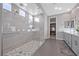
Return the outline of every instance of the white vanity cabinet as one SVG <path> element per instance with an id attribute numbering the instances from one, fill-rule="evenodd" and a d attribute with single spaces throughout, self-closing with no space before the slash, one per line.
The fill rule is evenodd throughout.
<path id="1" fill-rule="evenodd" d="M 63 37 L 66 43 L 71 47 L 71 34 L 67 33 L 64 32 L 64 37 Z"/>
<path id="2" fill-rule="evenodd" d="M 79 37 L 78 36 L 72 35 L 72 49 L 78 56 L 79 54 Z"/>
<path id="3" fill-rule="evenodd" d="M 79 36 L 77 36 L 77 35 L 65 32 L 63 34 L 63 38 L 68 45 L 76 54 L 77 55 L 79 55 Z"/>
<path id="4" fill-rule="evenodd" d="M 63 37 L 66 43 L 68 43 L 67 37 L 67 33 L 64 32 L 64 37 Z"/>

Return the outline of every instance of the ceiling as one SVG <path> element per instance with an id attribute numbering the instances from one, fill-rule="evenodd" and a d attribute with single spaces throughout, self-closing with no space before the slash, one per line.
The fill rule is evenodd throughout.
<path id="1" fill-rule="evenodd" d="M 15 5 L 17 5 L 23 9 L 29 12 L 30 14 L 32 14 L 32 15 L 37 15 L 41 13 L 45 13 L 47 16 L 56 15 L 56 14 L 64 13 L 64 12 L 67 12 L 70 11 L 76 5 L 76 3 L 40 3 L 38 4 L 38 3 L 36 4 L 36 3 L 19 3 Z M 40 4 L 40 5 L 39 4 Z M 40 7 L 41 6 L 41 7 Z"/>
<path id="2" fill-rule="evenodd" d="M 38 4 L 32 3 L 19 3 L 15 5 L 17 5 L 17 6 L 23 9 L 33 15 L 37 15 L 43 13 L 41 8 L 38 8 L 40 7 L 36 5 Z"/>
<path id="3" fill-rule="evenodd" d="M 40 3 L 42 7 L 46 14 L 47 15 L 49 16 L 58 14 L 70 11 L 76 4 L 77 3 Z"/>

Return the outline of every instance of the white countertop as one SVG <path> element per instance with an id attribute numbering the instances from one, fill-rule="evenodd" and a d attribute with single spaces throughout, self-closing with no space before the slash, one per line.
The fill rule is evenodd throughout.
<path id="1" fill-rule="evenodd" d="M 77 32 L 77 31 L 72 29 L 70 30 L 67 29 L 62 32 L 64 32 L 77 36 L 79 36 L 79 32 Z"/>

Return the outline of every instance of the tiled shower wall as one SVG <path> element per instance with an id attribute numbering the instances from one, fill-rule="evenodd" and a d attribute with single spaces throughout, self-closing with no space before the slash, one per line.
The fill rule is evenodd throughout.
<path id="1" fill-rule="evenodd" d="M 37 29 L 37 28 L 40 30 L 34 31 L 31 30 L 33 29 L 29 28 L 29 19 L 30 21 L 29 17 L 29 13 L 27 11 L 26 13 L 26 17 L 23 17 L 18 14 L 14 12 L 14 10 L 15 8 L 18 12 L 19 10 L 18 11 L 19 7 L 15 6 L 17 5 L 12 4 L 12 12 L 6 11 L 8 10 L 2 10 L 4 9 L 0 8 L 2 11 L 2 15 L 1 13 L 2 17 L 2 24 L 3 22 L 2 27 L 3 31 L 2 35 L 3 45 L 3 54 L 4 54 L 13 49 L 19 46 L 32 40 L 38 40 L 42 39 L 40 40 L 44 39 L 44 15 L 42 14 L 35 17 L 39 17 L 39 21 L 41 22 L 37 23 L 39 22 L 34 22 L 34 28 Z M 16 29 L 16 31 L 12 31 L 10 27 L 9 29 L 9 25 L 11 27 L 15 27 Z M 1 15 L 0 17 L 1 18 Z M 1 22 L 1 19 L 0 20 Z M 29 30 L 31 31 L 28 31 Z"/>

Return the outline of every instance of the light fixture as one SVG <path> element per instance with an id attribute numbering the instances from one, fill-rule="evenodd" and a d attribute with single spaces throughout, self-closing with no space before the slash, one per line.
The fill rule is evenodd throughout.
<path id="1" fill-rule="evenodd" d="M 56 10 L 59 8 L 57 7 L 53 8 Z"/>
<path id="2" fill-rule="evenodd" d="M 32 30 L 28 29 L 27 31 L 30 32 Z"/>
<path id="3" fill-rule="evenodd" d="M 79 6 L 77 7 L 78 9 L 79 7 Z"/>
<path id="4" fill-rule="evenodd" d="M 58 10 L 62 10 L 62 8 L 60 7 L 56 7 L 53 9 Z"/>
<path id="5" fill-rule="evenodd" d="M 62 10 L 62 8 L 60 7 L 57 9 Z"/>
<path id="6" fill-rule="evenodd" d="M 36 22 L 40 22 L 39 19 L 40 18 L 35 17 L 34 21 Z"/>
<path id="7" fill-rule="evenodd" d="M 27 5 L 27 3 L 22 4 L 26 7 Z"/>
<path id="8" fill-rule="evenodd" d="M 68 8 L 67 11 L 68 11 L 72 10 Z"/>

